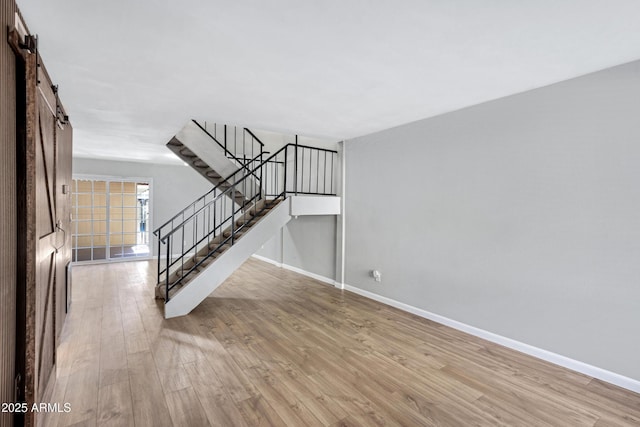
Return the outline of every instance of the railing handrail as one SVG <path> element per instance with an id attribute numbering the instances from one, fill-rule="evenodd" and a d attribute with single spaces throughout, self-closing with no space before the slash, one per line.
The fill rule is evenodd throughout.
<path id="1" fill-rule="evenodd" d="M 176 219 L 186 211 L 194 206 L 199 202 L 219 188 L 216 186 L 190 204 L 152 232 L 155 236 L 160 237 L 158 232 Z M 288 143 L 264 161 L 258 166 L 248 173 L 248 176 L 252 174 L 264 163 L 265 163 L 289 146 L 296 146 L 299 148 L 304 148 L 333 153 L 337 154 L 338 152 L 334 150 L 292 143 Z M 234 177 L 238 173 L 246 169 L 241 167 L 240 168 L 219 182 L 225 182 Z M 254 162 L 259 157 L 266 153 L 264 152 L 254 157 L 249 163 Z"/>
<path id="2" fill-rule="evenodd" d="M 168 237 L 172 235 L 186 223 L 203 210 L 220 199 L 225 196 L 227 192 L 235 190 L 234 188 L 249 177 L 254 175 L 257 170 L 267 164 L 273 158 L 288 148 L 288 146 L 294 144 L 287 144 L 268 158 L 262 162 L 252 170 L 246 174 L 228 188 L 216 196 L 197 210 L 193 212 L 190 216 L 186 218 L 178 225 L 174 226 L 172 230 L 159 239 L 164 243 Z M 238 172 L 237 170 L 234 174 Z"/>
<path id="3" fill-rule="evenodd" d="M 304 148 L 333 153 L 338 154 L 338 151 L 319 147 L 316 147 L 299 144 L 292 143 L 288 143 L 287 146 L 291 146 L 300 148 Z"/>
<path id="4" fill-rule="evenodd" d="M 230 156 L 237 162 L 241 165 L 240 160 L 240 159 L 236 157 L 236 155 L 229 150 L 212 135 L 207 130 L 194 119 L 191 120 L 195 124 L 212 139 L 224 150 L 225 154 L 229 155 Z"/>
<path id="5" fill-rule="evenodd" d="M 153 232 L 154 235 L 159 237 L 158 232 L 163 228 L 168 225 L 181 215 L 186 211 L 196 205 L 200 201 L 204 199 L 209 195 L 214 192 L 220 186 L 216 184 L 213 188 L 190 204 L 164 223 L 155 230 Z M 240 167 L 237 170 L 226 177 L 220 180 L 221 183 L 226 182 L 232 178 L 241 171 L 247 170 L 246 168 Z M 255 161 L 264 154 L 268 154 L 270 152 L 262 152 L 247 162 L 249 164 Z M 247 174 L 250 175 L 254 172 L 252 171 Z"/>
<path id="6" fill-rule="evenodd" d="M 262 147 L 264 147 L 264 143 L 249 129 L 245 127 L 244 130 L 248 132 L 260 145 Z"/>

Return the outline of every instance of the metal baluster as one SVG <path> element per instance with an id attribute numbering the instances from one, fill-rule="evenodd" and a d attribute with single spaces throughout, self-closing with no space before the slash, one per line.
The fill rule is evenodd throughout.
<path id="1" fill-rule="evenodd" d="M 231 209 L 232 215 L 231 220 L 231 245 L 235 244 L 234 243 L 235 237 L 235 206 L 232 205 L 232 211 Z M 236 190 L 235 184 L 232 188 L 232 204 L 235 200 L 235 188 Z"/>
<path id="2" fill-rule="evenodd" d="M 165 303 L 169 301 L 169 290 L 170 272 L 169 267 L 171 240 L 172 236 L 168 234 L 167 239 L 167 252 L 166 257 L 167 261 L 167 265 L 165 275 L 166 273 L 165 294 Z"/>
<path id="3" fill-rule="evenodd" d="M 330 188 L 331 194 L 334 194 L 333 189 L 333 183 L 334 179 L 333 170 L 333 163 L 335 155 L 335 153 L 332 153 L 331 158 L 331 163 Z M 344 179 L 344 177 L 341 178 Z"/>
<path id="4" fill-rule="evenodd" d="M 283 189 L 284 197 L 286 197 L 287 187 L 287 169 L 288 151 L 289 151 L 287 146 L 284 151 L 284 159 L 283 180 Z"/>
<path id="5" fill-rule="evenodd" d="M 260 193 L 261 193 L 262 193 L 263 177 L 263 168 L 261 165 L 260 170 L 260 187 L 259 185 Z M 261 149 L 260 158 L 260 163 L 262 166 L 263 162 L 263 152 Z M 265 193 L 266 191 L 266 184 L 265 186 Z M 261 194 L 260 194 L 260 198 L 261 198 Z"/>
<path id="6" fill-rule="evenodd" d="M 157 239 L 158 253 L 157 274 L 157 283 L 160 283 L 161 279 L 161 237 L 161 230 L 159 230 L 158 232 Z"/>
<path id="7" fill-rule="evenodd" d="M 309 156 L 309 193 L 313 192 L 311 190 L 312 171 L 312 162 L 313 152 L 310 148 L 309 151 L 310 151 Z"/>
<path id="8" fill-rule="evenodd" d="M 181 254 L 180 258 L 181 266 L 180 278 L 183 277 L 184 273 L 184 242 L 185 238 L 184 231 L 184 224 L 181 229 Z"/>
<path id="9" fill-rule="evenodd" d="M 317 167 L 316 174 L 317 172 L 316 181 L 316 193 L 319 193 L 319 153 L 321 152 L 317 151 L 316 154 L 316 161 Z"/>

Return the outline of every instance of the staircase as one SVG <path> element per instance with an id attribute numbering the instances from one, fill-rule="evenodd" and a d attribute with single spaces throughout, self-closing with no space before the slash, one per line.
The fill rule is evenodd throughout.
<path id="1" fill-rule="evenodd" d="M 239 178 L 243 175 L 235 173 L 242 169 L 247 171 L 255 166 L 268 153 L 264 151 L 264 144 L 249 130 L 243 127 L 240 131 L 234 126 L 232 130 L 233 138 L 228 138 L 227 126 L 224 126 L 224 132 L 219 141 L 215 124 L 213 134 L 193 119 L 183 127 L 166 145 L 169 149 L 220 190 L 227 190 L 233 183 L 228 181 L 228 177 Z M 244 188 L 236 193 L 239 203 L 245 195 L 243 191 L 249 191 L 248 198 L 252 197 L 259 188 L 256 180 L 246 180 Z M 237 144 L 240 138 L 240 145 Z"/>
<path id="2" fill-rule="evenodd" d="M 155 296 L 165 300 L 165 318 L 188 314 L 291 219 L 292 215 L 317 214 L 336 214 L 334 173 L 337 168 L 337 151 L 294 144 L 289 144 L 267 157 L 262 144 L 247 128 L 242 131 L 251 136 L 251 151 L 247 152 L 247 143 L 242 151 L 232 150 L 196 122 L 192 120 L 166 145 L 214 184 L 214 188 L 182 210 L 154 232 L 158 243 L 158 282 Z M 292 211 L 292 200 L 303 198 L 296 206 L 312 206 L 311 209 Z"/>

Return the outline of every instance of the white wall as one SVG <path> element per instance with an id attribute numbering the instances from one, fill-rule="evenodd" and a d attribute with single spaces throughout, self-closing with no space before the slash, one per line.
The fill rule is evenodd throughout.
<path id="1" fill-rule="evenodd" d="M 449 318 L 635 379 L 640 380 L 640 181 L 640 61 L 356 139 L 346 142 L 346 284 L 351 285 Z M 373 268 L 382 271 L 382 283 L 375 283 L 369 273 Z"/>
<path id="2" fill-rule="evenodd" d="M 285 145 L 291 143 L 295 143 L 295 135 L 251 128 L 249 128 L 254 135 L 257 136 L 264 145 L 264 150 L 272 154 L 277 151 Z M 238 155 L 242 155 L 243 151 L 243 126 L 239 125 L 227 125 L 227 149 L 232 152 Z M 312 137 L 300 135 L 298 138 L 298 144 L 333 150 L 337 150 L 338 144 L 337 139 Z M 211 135 L 215 135 L 220 143 L 224 144 L 224 124 L 215 124 L 215 121 L 201 119 L 198 121 Z M 245 134 L 245 144 L 244 149 L 247 149 L 247 154 L 251 152 L 250 137 Z M 254 154 L 258 155 L 257 144 L 254 148 Z"/>
<path id="3" fill-rule="evenodd" d="M 295 144 L 295 135 L 283 134 L 268 131 L 251 129 L 252 132 L 264 143 L 265 149 L 272 154 L 285 145 L 290 143 Z M 322 148 L 333 150 L 338 150 L 338 141 L 331 139 L 316 138 L 305 136 L 298 136 L 298 143 L 301 145 L 305 145 L 313 147 Z"/>
<path id="4" fill-rule="evenodd" d="M 152 226 L 149 231 L 153 231 L 189 204 L 212 188 L 211 184 L 203 177 L 188 166 L 161 165 L 157 164 L 115 161 L 80 158 L 73 158 L 73 174 L 100 175 L 123 177 L 144 177 L 153 179 L 152 194 Z M 151 239 L 154 241 L 153 254 L 156 255 L 157 248 L 155 239 Z"/>

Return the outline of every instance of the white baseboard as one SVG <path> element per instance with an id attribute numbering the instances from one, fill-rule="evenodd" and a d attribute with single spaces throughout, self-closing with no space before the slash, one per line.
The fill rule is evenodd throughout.
<path id="1" fill-rule="evenodd" d="M 301 274 L 319 281 L 334 286 L 334 280 L 317 274 L 306 271 L 296 267 L 285 264 L 282 264 L 282 268 Z"/>
<path id="2" fill-rule="evenodd" d="M 260 255 L 254 254 L 253 253 L 252 257 L 264 262 L 271 264 L 280 268 L 282 268 L 282 263 L 280 263 L 276 261 L 266 257 Z"/>
<path id="3" fill-rule="evenodd" d="M 371 292 L 349 285 L 345 285 L 344 289 L 365 297 L 453 328 L 478 337 L 501 345 L 566 368 L 635 392 L 640 394 L 640 381 L 579 361 L 542 349 L 472 326 L 448 318 Z"/>
<path id="4" fill-rule="evenodd" d="M 326 277 L 315 274 L 290 265 L 284 264 L 262 256 L 253 254 L 254 258 L 303 275 L 391 306 L 478 337 L 566 368 L 635 392 L 640 394 L 640 381 L 579 361 L 515 340 L 421 309 L 347 284 L 343 284 Z"/>
<path id="5" fill-rule="evenodd" d="M 271 259 L 255 254 L 251 256 L 265 262 L 269 263 L 278 267 L 286 269 L 297 273 L 314 279 L 334 286 L 336 285 L 336 282 L 332 279 L 301 269 L 297 267 L 275 261 Z"/>

